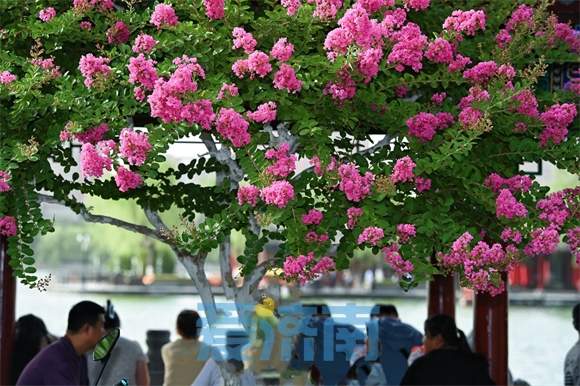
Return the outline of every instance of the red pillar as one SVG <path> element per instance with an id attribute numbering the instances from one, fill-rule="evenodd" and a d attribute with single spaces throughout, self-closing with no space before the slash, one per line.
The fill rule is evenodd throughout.
<path id="1" fill-rule="evenodd" d="M 455 318 L 455 298 L 454 277 L 453 273 L 446 276 L 438 275 L 434 275 L 429 284 L 428 315 L 429 317 L 437 314 L 445 314 Z"/>
<path id="2" fill-rule="evenodd" d="M 475 351 L 484 355 L 488 360 L 490 367 L 490 374 L 492 378 L 498 386 L 507 386 L 508 364 L 508 294 L 506 289 L 503 293 L 494 297 L 486 293 L 484 294 L 479 293 L 475 295 L 474 306 L 474 311 Z M 507 281 L 507 275 L 503 273 L 502 278 Z"/>
<path id="3" fill-rule="evenodd" d="M 12 274 L 12 270 L 8 263 L 10 259 L 6 252 L 6 239 L 0 236 L 0 276 L 1 280 L 0 287 L 0 376 L 0 385 L 5 385 L 9 384 L 9 379 L 11 367 L 11 359 L 13 340 L 13 336 L 15 317 L 15 307 L 16 281 Z"/>

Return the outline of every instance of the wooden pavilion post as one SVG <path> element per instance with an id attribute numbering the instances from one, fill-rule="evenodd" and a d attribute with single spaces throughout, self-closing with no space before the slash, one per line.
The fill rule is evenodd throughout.
<path id="1" fill-rule="evenodd" d="M 0 276 L 1 280 L 0 287 L 0 376 L 0 385 L 6 385 L 10 383 L 11 362 L 15 316 L 16 281 L 12 274 L 12 270 L 9 264 L 10 259 L 6 251 L 7 245 L 6 239 L 0 236 Z"/>
<path id="2" fill-rule="evenodd" d="M 428 317 L 438 314 L 445 314 L 455 318 L 455 298 L 454 277 L 453 273 L 446 276 L 440 275 L 434 275 L 428 286 Z M 431 260 L 433 264 L 437 264 L 435 257 L 433 256 Z"/>

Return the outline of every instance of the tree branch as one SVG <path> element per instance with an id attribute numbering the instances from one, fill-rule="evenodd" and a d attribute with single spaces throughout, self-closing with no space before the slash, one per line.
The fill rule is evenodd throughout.
<path id="1" fill-rule="evenodd" d="M 280 145 L 282 143 L 287 143 L 289 146 L 289 152 L 294 153 L 298 144 L 296 137 L 290 133 L 289 126 L 287 122 L 277 124 L 276 129 L 277 135 L 274 135 L 274 130 L 270 124 L 264 125 L 264 129 L 269 135 L 270 139 L 269 143 L 272 147 Z"/>
<path id="2" fill-rule="evenodd" d="M 79 214 L 84 220 L 88 222 L 112 225 L 126 230 L 144 235 L 166 243 L 167 243 L 167 239 L 158 231 L 145 226 L 131 223 L 112 217 L 101 215 L 95 215 L 89 212 L 89 210 L 82 204 L 75 201 L 81 208 Z M 65 201 L 58 200 L 52 196 L 41 194 L 37 194 L 39 202 L 43 203 L 56 204 L 69 207 L 68 206 Z"/>
<path id="3" fill-rule="evenodd" d="M 244 176 L 244 172 L 234 159 L 232 158 L 230 150 L 227 146 L 223 145 L 219 151 L 215 142 L 213 138 L 210 133 L 204 132 L 200 136 L 202 141 L 208 150 L 211 156 L 215 158 L 219 162 L 224 165 L 228 166 L 230 180 L 237 186 L 238 183 L 243 180 Z"/>
<path id="4" fill-rule="evenodd" d="M 235 293 L 236 285 L 234 281 L 230 261 L 230 257 L 231 245 L 229 237 L 221 243 L 219 247 L 219 257 L 220 269 L 222 273 L 224 293 L 227 299 L 234 299 Z"/>

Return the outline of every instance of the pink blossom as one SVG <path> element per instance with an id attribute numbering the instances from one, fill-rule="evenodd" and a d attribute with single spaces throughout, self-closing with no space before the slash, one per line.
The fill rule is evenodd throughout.
<path id="1" fill-rule="evenodd" d="M 522 133 L 526 132 L 528 128 L 526 124 L 525 123 L 520 121 L 515 123 L 513 130 L 514 133 Z"/>
<path id="2" fill-rule="evenodd" d="M 496 173 L 492 173 L 484 180 L 484 185 L 490 188 L 493 192 L 497 193 L 500 189 L 505 188 L 509 190 L 513 193 L 520 192 L 528 192 L 532 185 L 533 181 L 529 176 L 521 175 L 516 175 L 507 179 L 502 177 Z"/>
<path id="3" fill-rule="evenodd" d="M 283 264 L 283 271 L 286 276 L 299 276 L 300 280 L 305 280 L 306 267 L 312 262 L 314 258 L 314 254 L 311 252 L 306 255 L 302 255 L 295 257 L 291 256 L 287 256 Z"/>
<path id="4" fill-rule="evenodd" d="M 449 64 L 448 68 L 450 72 L 453 72 L 458 71 L 464 69 L 467 65 L 471 63 L 471 59 L 469 57 L 465 57 L 461 55 L 457 55 L 453 61 Z"/>
<path id="5" fill-rule="evenodd" d="M 260 51 L 254 51 L 249 55 L 248 59 L 248 68 L 250 72 L 252 80 L 254 78 L 254 74 L 257 74 L 260 78 L 264 77 L 272 71 L 272 67 L 270 63 L 269 64 L 269 59 L 268 55 Z"/>
<path id="6" fill-rule="evenodd" d="M 103 139 L 105 133 L 109 130 L 109 126 L 105 123 L 102 123 L 97 126 L 91 128 L 83 132 L 75 133 L 74 136 L 79 142 L 83 143 L 87 143 L 96 144 Z"/>
<path id="7" fill-rule="evenodd" d="M 571 124 L 576 116 L 577 112 L 575 104 L 569 103 L 563 104 L 554 104 L 547 110 L 540 115 L 540 119 L 545 126 L 543 132 L 539 135 L 540 142 L 540 146 L 546 146 L 550 140 L 555 144 L 561 143 L 566 137 L 568 133 L 567 127 Z"/>
<path id="8" fill-rule="evenodd" d="M 120 141 L 119 154 L 128 161 L 130 165 L 143 165 L 152 146 L 149 142 L 147 133 L 142 132 L 138 132 L 128 128 L 124 128 L 121 132 L 119 137 Z"/>
<path id="9" fill-rule="evenodd" d="M 410 9 L 408 8 L 418 11 L 424 10 L 429 7 L 430 3 L 430 0 L 403 0 L 403 2 L 405 6 L 405 8 Z"/>
<path id="10" fill-rule="evenodd" d="M 125 192 L 129 190 L 134 189 L 142 185 L 143 181 L 142 177 L 137 173 L 130 170 L 122 166 L 118 166 L 116 170 L 117 172 L 115 179 L 116 184 L 118 188 L 121 192 Z"/>
<path id="11" fill-rule="evenodd" d="M 481 62 L 476 65 L 463 73 L 463 77 L 473 83 L 485 84 L 495 75 L 498 68 L 497 64 L 493 61 L 484 61 L 486 62 Z"/>
<path id="12" fill-rule="evenodd" d="M 416 137 L 424 141 L 431 141 L 437 132 L 435 131 L 447 128 L 454 120 L 452 115 L 448 113 L 439 113 L 436 115 L 430 113 L 420 112 L 420 113 L 408 119 L 406 123 L 409 129 L 409 135 Z"/>
<path id="13" fill-rule="evenodd" d="M 432 42 L 430 43 L 425 54 L 428 59 L 435 63 L 444 63 L 448 64 L 452 62 L 454 53 L 454 47 L 446 40 L 442 38 L 437 38 Z"/>
<path id="14" fill-rule="evenodd" d="M 49 7 L 42 9 L 38 14 L 38 18 L 44 22 L 47 22 L 51 20 L 56 16 L 56 12 L 55 8 L 51 7 Z"/>
<path id="15" fill-rule="evenodd" d="M 323 20 L 333 19 L 336 15 L 338 11 L 342 6 L 343 0 L 309 0 L 309 2 L 313 2 L 316 4 L 316 8 L 314 12 L 313 11 L 313 16 L 317 17 Z"/>
<path id="16" fill-rule="evenodd" d="M 577 31 L 576 31 L 569 25 L 565 23 L 557 23 L 554 28 L 554 34 L 556 38 L 564 43 L 568 46 L 571 51 L 576 53 L 580 52 L 580 36 Z"/>
<path id="17" fill-rule="evenodd" d="M 230 108 L 221 108 L 219 112 L 216 124 L 217 131 L 225 138 L 229 140 L 233 145 L 235 147 L 243 147 L 251 142 L 251 138 L 248 131 L 249 123 L 245 120 L 241 114 Z"/>
<path id="18" fill-rule="evenodd" d="M 390 64 L 395 64 L 395 70 L 399 72 L 403 72 L 406 66 L 412 68 L 415 72 L 419 72 L 422 68 L 423 51 L 427 43 L 427 37 L 422 34 L 419 26 L 413 23 L 409 23 L 400 30 L 396 32 L 392 35 L 392 39 L 395 43 L 391 51 L 388 56 L 387 61 Z"/>
<path id="19" fill-rule="evenodd" d="M 507 31 L 511 32 L 516 30 L 519 25 L 523 25 L 529 28 L 533 28 L 534 23 L 533 21 L 534 13 L 534 9 L 528 5 L 522 4 L 511 14 L 510 19 L 506 23 L 505 27 Z"/>
<path id="20" fill-rule="evenodd" d="M 79 64 L 79 69 L 84 77 L 85 78 L 84 83 L 87 88 L 90 88 L 94 85 L 95 81 L 102 80 L 108 77 L 111 73 L 111 69 L 108 65 L 110 59 L 103 57 L 96 57 L 92 54 L 89 54 L 81 56 Z"/>
<path id="21" fill-rule="evenodd" d="M 373 42 L 381 38 L 380 26 L 370 19 L 369 15 L 363 6 L 357 3 L 355 3 L 351 8 L 347 10 L 343 17 L 338 22 L 339 26 L 343 28 L 350 33 L 357 45 L 363 48 L 369 48 Z"/>
<path id="22" fill-rule="evenodd" d="M 323 274 L 329 271 L 331 271 L 335 269 L 335 263 L 333 259 L 328 256 L 324 256 L 317 262 L 311 270 L 312 274 L 318 275 Z"/>
<path id="23" fill-rule="evenodd" d="M 269 205 L 274 205 L 280 208 L 286 207 L 289 202 L 294 198 L 294 187 L 287 181 L 283 180 L 273 182 L 270 186 L 266 187 L 261 190 L 261 197 L 264 202 Z"/>
<path id="24" fill-rule="evenodd" d="M 0 72 L 0 84 L 9 84 L 16 80 L 17 78 L 16 76 L 8 71 L 4 71 Z"/>
<path id="25" fill-rule="evenodd" d="M 415 185 L 417 189 L 418 193 L 419 192 L 427 191 L 431 189 L 431 179 L 417 176 L 416 178 L 415 176 Z"/>
<path id="26" fill-rule="evenodd" d="M 270 101 L 259 105 L 256 110 L 257 111 L 252 112 L 248 112 L 247 115 L 249 119 L 255 122 L 262 123 L 266 123 L 274 121 L 276 118 L 277 111 L 277 107 L 275 102 Z"/>
<path id="27" fill-rule="evenodd" d="M 0 192 L 6 192 L 10 190 L 11 188 L 10 184 L 7 182 L 9 182 L 11 178 L 11 174 L 9 172 L 2 170 L 0 170 Z"/>
<path id="28" fill-rule="evenodd" d="M 546 228 L 538 228 L 531 232 L 531 241 L 526 245 L 524 249 L 524 253 L 529 256 L 547 256 L 553 253 L 557 247 L 560 240 L 559 232 L 556 228 L 551 226 Z"/>
<path id="29" fill-rule="evenodd" d="M 413 170 L 416 165 L 413 161 L 408 155 L 404 157 L 397 160 L 392 173 L 390 177 L 391 181 L 396 184 L 396 183 L 412 181 L 414 177 Z"/>
<path id="30" fill-rule="evenodd" d="M 139 54 L 138 57 L 130 57 L 128 66 L 129 72 L 129 83 L 142 85 L 145 89 L 152 90 L 158 78 L 157 72 L 155 67 L 156 61 L 149 59 L 145 58 L 143 54 Z"/>
<path id="31" fill-rule="evenodd" d="M 146 96 L 144 89 L 141 87 L 135 87 L 133 91 L 134 92 L 134 96 L 136 100 L 141 102 L 145 100 Z"/>
<path id="32" fill-rule="evenodd" d="M 497 75 L 500 76 L 504 77 L 506 80 L 510 81 L 514 78 L 516 74 L 516 70 L 515 69 L 512 65 L 508 64 L 503 64 L 498 67 L 497 71 Z"/>
<path id="33" fill-rule="evenodd" d="M 512 38 L 509 32 L 505 29 L 501 29 L 497 35 L 496 36 L 496 42 L 499 48 L 506 48 L 509 43 L 511 42 Z"/>
<path id="34" fill-rule="evenodd" d="M 508 189 L 501 189 L 499 194 L 496 200 L 496 216 L 499 218 L 504 217 L 508 219 L 511 219 L 515 217 L 527 217 L 528 212 L 525 206 L 521 203 L 516 200 L 516 199 Z"/>
<path id="35" fill-rule="evenodd" d="M 351 207 L 347 209 L 347 214 L 348 218 L 347 227 L 349 229 L 353 229 L 356 225 L 358 221 L 358 218 L 363 215 L 363 208 Z"/>
<path id="36" fill-rule="evenodd" d="M 79 27 L 83 30 L 92 30 L 93 26 L 93 24 L 89 21 L 82 21 L 79 23 Z"/>
<path id="37" fill-rule="evenodd" d="M 103 170 L 112 170 L 112 161 L 108 152 L 99 151 L 99 145 L 95 146 L 90 143 L 84 143 L 81 149 L 80 158 L 80 164 L 83 174 L 88 177 L 101 177 L 103 174 Z"/>
<path id="38" fill-rule="evenodd" d="M 401 277 L 408 274 L 414 270 L 414 265 L 409 261 L 404 259 L 399 252 L 399 245 L 395 243 L 382 249 L 385 255 L 384 259 L 387 264 Z"/>
<path id="39" fill-rule="evenodd" d="M 478 86 L 474 86 L 469 88 L 469 94 L 461 99 L 458 105 L 459 109 L 464 109 L 468 107 L 474 107 L 473 102 L 477 102 L 488 101 L 490 100 L 490 96 L 488 91 L 483 89 Z"/>
<path id="40" fill-rule="evenodd" d="M 34 65 L 48 72 L 52 78 L 56 78 L 62 75 L 60 71 L 60 67 L 56 65 L 55 65 L 53 56 L 49 58 L 41 59 L 40 58 L 32 59 L 31 62 Z"/>
<path id="41" fill-rule="evenodd" d="M 471 107 L 467 107 L 460 112 L 459 116 L 459 120 L 463 127 L 466 128 L 472 127 L 477 124 L 482 117 L 483 117 L 483 113 L 479 110 Z"/>
<path id="42" fill-rule="evenodd" d="M 570 248 L 572 253 L 575 257 L 576 260 L 576 264 L 580 265 L 580 227 L 577 226 L 568 230 L 567 234 L 567 242 Z"/>
<path id="43" fill-rule="evenodd" d="M 354 42 L 354 38 L 351 32 L 349 32 L 346 28 L 337 28 L 329 32 L 325 38 L 324 47 L 327 52 L 327 56 L 329 60 L 333 61 L 338 55 L 342 55 L 346 54 L 349 46 Z"/>
<path id="44" fill-rule="evenodd" d="M 238 96 L 239 92 L 238 87 L 234 84 L 223 83 L 217 97 L 217 100 L 221 100 L 225 98 L 226 97 L 226 93 L 233 97 L 234 96 Z"/>
<path id="45" fill-rule="evenodd" d="M 473 240 L 473 236 L 468 232 L 464 232 L 460 237 L 455 240 L 452 244 L 451 250 L 449 254 L 440 254 L 439 257 L 443 265 L 450 267 L 456 266 L 461 264 L 467 257 L 470 242 Z"/>
<path id="46" fill-rule="evenodd" d="M 130 36 L 130 32 L 126 24 L 122 21 L 117 21 L 114 25 L 107 30 L 106 34 L 108 43 L 111 44 L 123 44 L 128 41 Z"/>
<path id="47" fill-rule="evenodd" d="M 335 82 L 329 82 L 323 91 L 325 95 L 329 95 L 335 100 L 339 103 L 341 103 L 354 97 L 356 93 L 356 84 L 349 73 L 347 69 L 341 69 L 338 74 L 339 80 Z"/>
<path id="48" fill-rule="evenodd" d="M 290 148 L 288 143 L 281 143 L 277 149 L 268 149 L 265 154 L 265 158 L 269 160 L 275 160 L 274 164 L 267 167 L 265 171 L 269 174 L 275 177 L 279 177 L 284 178 L 291 174 L 296 168 L 297 155 L 289 155 Z"/>
<path id="49" fill-rule="evenodd" d="M 250 54 L 250 53 L 254 52 L 257 42 L 254 38 L 252 34 L 247 32 L 241 27 L 235 27 L 232 32 L 233 39 L 233 49 L 237 49 L 242 48 L 246 54 Z"/>
<path id="50" fill-rule="evenodd" d="M 206 14 L 209 19 L 216 20 L 223 19 L 225 15 L 225 0 L 202 0 L 206 11 Z"/>
<path id="51" fill-rule="evenodd" d="M 319 225 L 322 221 L 324 217 L 323 213 L 320 211 L 316 209 L 310 209 L 306 214 L 302 215 L 302 223 L 306 225 Z"/>
<path id="52" fill-rule="evenodd" d="M 249 61 L 246 59 L 240 59 L 236 61 L 235 61 L 232 66 L 232 71 L 238 78 L 243 79 L 245 75 L 249 73 L 250 72 L 249 65 Z"/>
<path id="53" fill-rule="evenodd" d="M 171 5 L 165 4 L 156 5 L 153 13 L 150 19 L 150 23 L 157 27 L 157 29 L 161 29 L 166 27 L 175 26 L 178 24 L 178 18 L 174 10 Z"/>
<path id="54" fill-rule="evenodd" d="M 404 84 L 400 84 L 395 87 L 395 94 L 397 98 L 402 98 L 406 97 L 409 92 L 409 88 Z"/>
<path id="55" fill-rule="evenodd" d="M 18 230 L 17 226 L 17 222 L 15 218 L 11 216 L 5 215 L 1 217 L 0 218 L 0 235 L 7 237 L 11 237 L 16 236 Z"/>
<path id="56" fill-rule="evenodd" d="M 358 237 L 357 244 L 362 244 L 367 243 L 373 246 L 375 246 L 381 241 L 384 236 L 384 232 L 382 228 L 372 226 L 364 229 Z"/>
<path id="57" fill-rule="evenodd" d="M 393 10 L 388 10 L 384 13 L 384 17 L 381 23 L 383 28 L 383 32 L 386 37 L 391 37 L 394 30 L 401 28 L 406 20 L 407 16 L 405 9 L 401 8 L 397 8 Z"/>
<path id="58" fill-rule="evenodd" d="M 320 177 L 324 173 L 322 169 L 322 163 L 319 157 L 317 156 L 313 156 L 309 161 L 310 165 L 313 167 L 314 171 L 315 174 Z"/>
<path id="59" fill-rule="evenodd" d="M 294 50 L 294 45 L 288 42 L 287 38 L 280 38 L 274 45 L 271 50 L 270 55 L 274 58 L 282 62 L 285 62 L 289 60 L 293 54 Z"/>
<path id="60" fill-rule="evenodd" d="M 396 228 L 400 243 L 403 244 L 409 241 L 411 237 L 415 237 L 416 233 L 416 229 L 415 225 L 411 224 L 398 224 Z"/>
<path id="61" fill-rule="evenodd" d="M 187 104 L 184 106 L 181 112 L 181 118 L 188 122 L 197 124 L 206 130 L 211 130 L 211 126 L 215 118 L 215 114 L 213 110 L 212 102 L 207 99 L 202 99 L 195 102 Z"/>
<path id="62" fill-rule="evenodd" d="M 114 5 L 112 0 L 73 0 L 73 8 L 79 11 L 86 12 L 95 9 L 100 12 L 104 12 L 113 10 Z"/>
<path id="63" fill-rule="evenodd" d="M 521 243 L 522 241 L 522 233 L 517 230 L 510 228 L 504 228 L 500 236 L 503 241 L 508 242 L 513 242 L 517 244 Z"/>
<path id="64" fill-rule="evenodd" d="M 238 190 L 237 194 L 237 198 L 239 205 L 243 205 L 246 203 L 250 204 L 250 206 L 255 207 L 258 201 L 260 194 L 260 190 L 256 186 L 252 185 L 245 186 L 241 186 Z"/>
<path id="65" fill-rule="evenodd" d="M 432 95 L 431 100 L 435 105 L 440 105 L 443 103 L 447 96 L 447 94 L 446 92 L 442 92 L 440 93 L 436 93 Z"/>
<path id="66" fill-rule="evenodd" d="M 359 174 L 358 166 L 352 163 L 340 165 L 338 172 L 340 180 L 339 188 L 346 196 L 349 201 L 359 202 L 371 193 L 372 185 L 374 181 L 374 175 L 370 172 L 367 171 L 364 175 Z"/>
<path id="67" fill-rule="evenodd" d="M 364 7 L 366 11 L 370 14 L 378 11 L 384 7 L 391 7 L 395 5 L 395 1 L 393 0 L 357 0 L 357 3 Z"/>
<path id="68" fill-rule="evenodd" d="M 142 33 L 137 36 L 132 47 L 132 51 L 136 53 L 150 53 L 156 45 L 159 42 L 149 35 Z"/>
<path id="69" fill-rule="evenodd" d="M 273 83 L 275 88 L 281 90 L 286 90 L 290 93 L 295 93 L 300 91 L 302 87 L 302 81 L 296 78 L 296 74 L 293 68 L 289 65 L 284 63 L 280 65 L 280 69 L 275 73 Z"/>
<path id="70" fill-rule="evenodd" d="M 480 10 L 476 11 L 472 10 L 467 11 L 455 10 L 450 17 L 445 20 L 443 26 L 444 30 L 453 31 L 460 33 L 464 33 L 469 36 L 474 36 L 477 30 L 485 30 L 486 24 L 486 17 L 484 11 Z"/>
<path id="71" fill-rule="evenodd" d="M 294 16 L 298 11 L 301 6 L 301 0 L 281 0 L 281 5 L 287 10 L 287 14 L 290 16 Z"/>
<path id="72" fill-rule="evenodd" d="M 378 75 L 380 63 L 383 57 L 383 51 L 380 47 L 378 48 L 370 48 L 366 49 L 359 53 L 357 63 L 357 67 L 359 71 L 364 77 L 364 82 L 369 84 L 370 80 Z"/>
<path id="73" fill-rule="evenodd" d="M 531 117 L 536 118 L 539 116 L 538 103 L 536 98 L 532 91 L 528 89 L 524 89 L 512 98 L 517 104 L 516 111 L 521 114 Z"/>
<path id="74" fill-rule="evenodd" d="M 567 191 L 560 191 L 548 195 L 543 199 L 539 200 L 536 205 L 536 208 L 542 212 L 538 215 L 540 219 L 549 222 L 553 226 L 558 229 L 563 226 L 565 222 L 571 214 L 566 204 L 565 200 Z"/>

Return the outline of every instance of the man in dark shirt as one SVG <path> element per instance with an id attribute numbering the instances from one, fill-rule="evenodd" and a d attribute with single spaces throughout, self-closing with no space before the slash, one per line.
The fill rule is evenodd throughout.
<path id="1" fill-rule="evenodd" d="M 88 301 L 84 301 L 73 306 L 69 313 L 67 331 L 65 336 L 38 353 L 25 368 L 17 381 L 17 385 L 27 386 L 58 385 L 88 385 L 86 358 L 84 354 L 92 350 L 100 339 L 105 334 L 104 323 L 105 309 L 98 304 Z"/>

